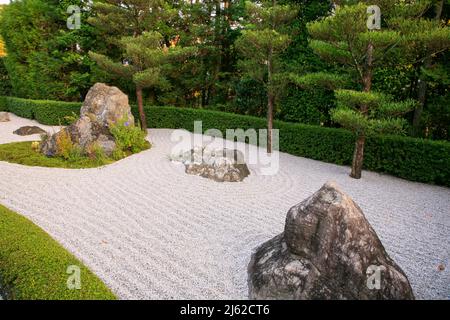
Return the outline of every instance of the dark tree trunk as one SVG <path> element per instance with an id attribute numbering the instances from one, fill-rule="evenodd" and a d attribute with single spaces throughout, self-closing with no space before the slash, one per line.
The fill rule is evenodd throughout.
<path id="1" fill-rule="evenodd" d="M 138 106 L 139 114 L 140 118 L 140 122 L 142 130 L 145 131 L 147 130 L 147 126 L 145 113 L 143 105 L 143 95 L 142 88 L 138 87 L 136 89 L 136 94 Z"/>
<path id="2" fill-rule="evenodd" d="M 274 101 L 275 99 L 273 94 L 269 92 L 268 97 L 268 101 L 267 120 L 267 125 L 268 129 L 267 136 L 267 153 L 272 153 L 272 140 L 273 134 L 272 136 L 273 124 L 273 117 Z"/>
<path id="3" fill-rule="evenodd" d="M 273 134 L 272 136 L 273 124 L 273 114 L 275 98 L 272 86 L 273 66 L 273 53 L 272 48 L 269 52 L 267 61 L 268 81 L 268 90 L 267 123 L 267 153 L 272 153 L 272 140 Z"/>
<path id="4" fill-rule="evenodd" d="M 355 145 L 351 171 L 350 177 L 357 179 L 361 179 L 363 165 L 365 140 L 366 138 L 364 132 L 359 132 Z M 363 80 L 364 88 L 364 92 L 370 92 L 372 86 L 373 68 L 373 55 L 374 47 L 372 43 L 369 43 L 367 49 L 367 57 L 366 68 Z M 369 111 L 367 106 L 363 105 L 361 108 L 361 113 L 366 117 Z"/>
<path id="5" fill-rule="evenodd" d="M 351 172 L 350 176 L 356 179 L 360 179 L 361 177 L 363 164 L 364 156 L 365 137 L 364 135 L 360 135 L 357 139 L 355 145 L 354 153 L 353 158 Z"/>
<path id="6" fill-rule="evenodd" d="M 417 98 L 419 102 L 418 106 L 415 108 L 414 113 L 412 127 L 412 135 L 415 136 L 419 136 L 420 134 L 420 130 L 421 118 L 424 107 L 425 106 L 427 89 L 428 85 L 426 81 L 422 79 L 419 79 L 418 89 L 417 94 L 418 94 Z M 427 60 L 424 64 L 424 68 L 429 68 L 431 64 L 431 61 L 428 57 L 426 60 Z"/>

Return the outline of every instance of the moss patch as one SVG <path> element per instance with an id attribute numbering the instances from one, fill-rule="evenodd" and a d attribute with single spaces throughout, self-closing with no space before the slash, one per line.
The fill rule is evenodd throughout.
<path id="1" fill-rule="evenodd" d="M 105 286 L 103 282 L 88 269 L 77 259 L 60 245 L 45 232 L 23 216 L 13 212 L 0 205 L 0 277 L 3 290 L 2 295 L 6 293 L 7 299 L 23 299 L 27 300 L 38 299 L 65 300 L 90 300 L 116 299 L 115 295 Z M 70 275 L 67 271 L 68 266 L 76 266 L 80 268 L 81 289 L 68 289 L 67 282 Z"/>
<path id="2" fill-rule="evenodd" d="M 4 161 L 14 163 L 31 166 L 67 168 L 71 169 L 92 168 L 103 166 L 114 162 L 114 160 L 106 158 L 104 159 L 91 159 L 87 157 L 80 157 L 74 160 L 67 160 L 60 157 L 48 157 L 32 149 L 32 142 L 15 142 L 17 143 L 0 144 L 0 161 Z"/>

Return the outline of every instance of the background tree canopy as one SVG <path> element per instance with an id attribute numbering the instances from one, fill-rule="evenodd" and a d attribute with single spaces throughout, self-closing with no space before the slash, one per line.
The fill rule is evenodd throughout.
<path id="1" fill-rule="evenodd" d="M 342 74 L 342 66 L 322 59 L 313 50 L 307 24 L 331 15 L 338 7 L 377 3 L 382 9 L 382 30 L 387 27 L 384 14 L 393 9 L 400 3 L 415 3 L 419 9 L 414 15 L 424 23 L 416 26 L 417 32 L 425 30 L 423 39 L 408 42 L 418 58 L 408 60 L 402 52 L 388 56 L 390 62 L 373 70 L 372 89 L 392 97 L 395 102 L 414 98 L 419 104 L 415 109 L 401 116 L 406 122 L 407 134 L 418 137 L 449 140 L 450 122 L 450 86 L 449 82 L 450 60 L 448 48 L 427 56 L 426 35 L 431 35 L 432 25 L 448 31 L 450 19 L 450 0 L 365 1 L 281 0 L 271 3 L 276 9 L 287 5 L 297 8 L 298 12 L 282 31 L 290 40 L 275 62 L 281 73 L 276 78 L 276 89 L 250 76 L 242 62 L 251 63 L 245 56 L 245 50 L 238 50 L 243 41 L 244 29 L 248 29 L 249 13 L 243 0 L 220 0 L 186 1 L 175 0 L 129 1 L 123 7 L 120 0 L 17 0 L 0 11 L 0 34 L 4 41 L 4 49 L 0 41 L 0 57 L 7 51 L 7 56 L 0 59 L 0 95 L 10 95 L 24 98 L 81 101 L 91 85 L 100 81 L 116 85 L 129 94 L 131 100 L 136 99 L 136 82 L 100 67 L 88 53 L 91 51 L 117 62 L 127 62 L 127 53 L 121 42 L 122 37 L 134 37 L 144 32 L 157 32 L 161 35 L 160 48 L 194 48 L 196 53 L 187 59 L 175 59 L 164 66 L 164 78 L 169 86 L 150 86 L 142 89 L 143 104 L 164 105 L 210 109 L 266 117 L 268 105 L 268 88 L 275 91 L 273 114 L 275 119 L 316 125 L 337 127 L 342 126 L 331 118 L 330 111 L 337 107 L 336 97 L 331 87 L 322 86 L 309 90 L 297 85 L 286 74 L 302 76 L 318 72 Z M 81 6 L 81 29 L 71 30 L 66 26 L 68 5 Z M 150 12 L 133 10 L 138 6 L 150 4 L 161 9 L 163 19 L 155 19 Z M 346 89 L 361 90 L 357 83 Z M 144 12 L 133 17 L 133 12 Z M 262 1 L 250 1 L 259 5 Z"/>

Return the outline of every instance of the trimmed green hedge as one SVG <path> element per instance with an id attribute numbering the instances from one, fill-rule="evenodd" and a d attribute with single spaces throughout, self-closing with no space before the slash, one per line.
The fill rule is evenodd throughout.
<path id="1" fill-rule="evenodd" d="M 68 252 L 45 232 L 26 218 L 0 205 L 0 282 L 1 293 L 4 298 L 18 300 L 89 300 L 107 300 L 116 299 L 115 295 L 105 286 L 103 282 L 70 253 Z M 67 282 L 69 275 L 67 271 L 68 267 L 73 265 L 80 267 L 81 289 L 67 289 Z"/>
<path id="2" fill-rule="evenodd" d="M 7 97 L 3 96 L 0 96 L 0 112 L 3 111 L 8 111 L 7 104 Z"/>
<path id="3" fill-rule="evenodd" d="M 409 180 L 450 186 L 450 143 L 443 141 L 435 141 L 398 136 L 374 136 L 367 139 L 365 151 L 364 169 L 386 173 Z M 351 132 L 341 129 L 274 121 L 274 127 L 280 130 L 280 151 L 299 156 L 342 165 L 351 165 L 355 138 Z M 257 130 L 266 128 L 266 120 L 261 118 L 209 110 L 171 107 L 156 107 L 146 106 L 147 124 L 149 128 L 183 128 L 193 132 L 194 121 L 203 120 L 203 131 L 213 128 L 221 130 L 225 134 L 226 129 L 240 128 L 246 130 L 252 128 Z M 33 118 L 44 124 L 55 125 L 64 122 L 64 116 L 71 115 L 72 111 L 78 114 L 81 103 L 73 103 L 29 100 L 7 97 L 0 97 L 0 110 L 3 102 L 3 108 L 24 117 Z M 137 120 L 138 114 L 136 106 L 132 106 L 132 110 Z"/>
<path id="4" fill-rule="evenodd" d="M 72 115 L 72 111 L 79 115 L 81 103 L 75 102 L 65 102 L 45 100 L 33 100 L 11 97 L 0 97 L 0 109 L 14 113 L 18 116 L 30 119 L 35 119 L 39 122 L 46 125 L 52 125 L 67 124 L 67 122 L 64 118 L 65 116 Z"/>
<path id="5" fill-rule="evenodd" d="M 390 135 L 368 137 L 365 152 L 364 168 L 368 170 L 386 173 L 409 180 L 441 185 L 450 186 L 450 143 L 443 141 L 435 141 Z M 351 165 L 355 139 L 353 134 L 347 130 L 275 121 L 274 128 L 280 129 L 280 151 L 294 155 L 342 165 Z M 246 130 L 252 128 L 257 130 L 266 128 L 266 119 L 207 110 L 169 107 L 146 107 L 147 124 L 149 128 L 183 128 L 193 132 L 194 121 L 201 120 L 203 131 L 213 128 L 219 129 L 224 135 L 227 128 L 240 128 Z M 137 109 L 133 107 L 133 112 L 137 117 Z"/>
<path id="6" fill-rule="evenodd" d="M 34 114 L 34 118 L 39 122 L 43 124 L 49 125 L 62 124 L 67 124 L 67 120 L 64 117 L 72 115 L 72 113 L 79 115 L 80 113 L 81 103 L 58 102 L 50 101 L 35 101 Z"/>

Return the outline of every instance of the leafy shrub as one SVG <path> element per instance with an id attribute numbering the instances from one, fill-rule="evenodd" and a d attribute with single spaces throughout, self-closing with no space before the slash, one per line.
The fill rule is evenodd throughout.
<path id="1" fill-rule="evenodd" d="M 98 143 L 93 143 L 89 145 L 88 145 L 86 149 L 86 155 L 92 160 L 97 161 L 98 164 L 103 164 L 108 162 L 108 158 L 105 153 L 104 151 Z"/>
<path id="2" fill-rule="evenodd" d="M 66 130 L 62 130 L 56 137 L 56 155 L 61 157 L 69 161 L 78 161 L 83 155 L 80 147 L 72 142 L 71 138 L 69 134 Z"/>
<path id="3" fill-rule="evenodd" d="M 76 122 L 80 117 L 79 115 L 74 112 L 71 113 L 73 114 L 66 116 L 64 116 L 64 119 L 67 124 L 70 125 Z"/>
<path id="4" fill-rule="evenodd" d="M 116 144 L 116 148 L 113 154 L 113 158 L 117 160 L 125 157 L 130 154 L 134 154 L 149 148 L 149 144 L 146 138 L 147 133 L 141 130 L 140 126 L 136 126 L 128 121 L 127 117 L 124 117 L 115 124 L 110 124 L 110 133 L 114 136 Z"/>

